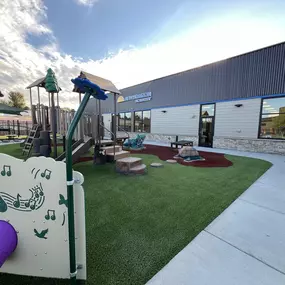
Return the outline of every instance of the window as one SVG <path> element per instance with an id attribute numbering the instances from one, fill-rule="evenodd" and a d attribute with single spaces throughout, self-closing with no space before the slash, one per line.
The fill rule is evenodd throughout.
<path id="1" fill-rule="evenodd" d="M 119 113 L 119 119 L 118 121 L 119 131 L 122 130 L 129 132 L 131 131 L 131 112 L 127 112 L 129 113 Z"/>
<path id="2" fill-rule="evenodd" d="M 150 115 L 151 117 L 150 111 L 144 111 L 143 114 L 143 122 L 144 132 L 149 133 L 150 133 Z"/>
<path id="3" fill-rule="evenodd" d="M 262 110 L 261 117 L 259 134 L 259 138 L 285 139 L 285 97 L 280 98 L 266 99 L 262 99 Z"/>
<path id="4" fill-rule="evenodd" d="M 215 104 L 205 104 L 207 105 L 202 105 L 201 110 L 201 116 L 203 117 L 214 116 L 215 114 Z"/>
<path id="5" fill-rule="evenodd" d="M 135 132 L 143 132 L 150 133 L 150 128 L 151 112 L 149 111 L 138 111 L 140 112 L 135 112 L 135 123 L 134 121 L 135 128 L 134 126 Z"/>

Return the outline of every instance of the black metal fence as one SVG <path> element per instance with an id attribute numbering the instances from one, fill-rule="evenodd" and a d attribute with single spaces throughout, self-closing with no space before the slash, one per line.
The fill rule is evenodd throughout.
<path id="1" fill-rule="evenodd" d="M 30 129 L 32 129 L 32 122 L 30 121 L 9 120 L 8 120 L 0 120 L 0 134 L 1 136 L 6 135 L 14 135 L 18 136 L 27 135 L 29 134 Z"/>

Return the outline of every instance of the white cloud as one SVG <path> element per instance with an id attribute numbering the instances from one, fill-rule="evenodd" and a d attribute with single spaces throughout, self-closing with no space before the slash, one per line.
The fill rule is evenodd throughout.
<path id="1" fill-rule="evenodd" d="M 70 55 L 61 53 L 51 30 L 46 24 L 46 10 L 42 0 L 0 0 L 0 9 L 1 26 L 0 33 L 0 89 L 5 95 L 11 90 L 23 91 L 29 99 L 28 91 L 24 88 L 37 79 L 44 76 L 49 66 L 55 71 L 59 83 L 63 90 L 60 94 L 61 106 L 77 107 L 78 95 L 71 92 L 73 86 L 69 79 L 76 77 L 82 69 L 83 70 L 109 79 L 114 82 L 117 87 L 121 88 L 188 69 L 239 54 L 284 40 L 285 21 L 282 16 L 275 15 L 269 16 L 260 15 L 256 17 L 248 14 L 238 13 L 224 16 L 217 19 L 209 19 L 200 22 L 193 28 L 187 30 L 183 33 L 166 41 L 140 48 L 133 47 L 127 50 L 122 50 L 99 61 L 76 59 Z M 25 41 L 28 33 L 37 34 L 43 34 L 50 39 L 51 44 L 36 49 Z M 47 103 L 46 92 L 42 90 L 42 102 Z M 36 98 L 36 91 L 34 91 L 34 98 Z"/>
<path id="2" fill-rule="evenodd" d="M 95 2 L 98 2 L 98 0 L 75 0 L 78 4 L 86 6 L 91 7 L 93 6 Z"/>

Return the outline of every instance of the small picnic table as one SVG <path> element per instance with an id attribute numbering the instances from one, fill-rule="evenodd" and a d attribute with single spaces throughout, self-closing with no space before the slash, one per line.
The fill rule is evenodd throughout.
<path id="1" fill-rule="evenodd" d="M 193 141 L 185 140 L 179 140 L 181 141 L 171 142 L 171 148 L 175 148 L 177 149 L 179 145 L 182 149 L 183 146 L 193 146 Z"/>

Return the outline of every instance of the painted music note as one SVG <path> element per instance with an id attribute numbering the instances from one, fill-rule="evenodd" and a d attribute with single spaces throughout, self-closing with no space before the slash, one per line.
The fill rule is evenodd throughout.
<path id="1" fill-rule="evenodd" d="M 50 210 L 50 208 L 47 212 L 47 215 L 45 215 L 45 219 L 48 220 L 52 219 L 50 220 L 54 221 L 56 220 L 55 211 L 56 210 Z"/>
<path id="2" fill-rule="evenodd" d="M 64 212 L 63 215 L 63 219 L 62 226 L 64 226 L 66 219 L 66 212 Z"/>
<path id="3" fill-rule="evenodd" d="M 34 200 L 32 200 L 31 203 L 30 208 L 31 210 L 35 210 L 36 205 L 36 201 Z"/>
<path id="4" fill-rule="evenodd" d="M 29 199 L 29 201 L 25 203 L 25 207 L 28 208 L 32 209 L 30 210 L 35 210 L 36 204 L 36 200 L 33 199 Z"/>
<path id="5" fill-rule="evenodd" d="M 30 199 L 29 201 L 25 203 L 25 207 L 28 208 L 30 207 Z"/>
<path id="6" fill-rule="evenodd" d="M 1 175 L 3 176 L 7 176 L 5 175 L 10 176 L 11 176 L 12 172 L 11 171 L 11 166 L 7 165 L 4 165 L 3 168 L 2 172 L 1 170 Z"/>
<path id="7" fill-rule="evenodd" d="M 40 184 L 35 186 L 36 187 L 31 188 L 33 192 L 34 190 L 35 194 L 35 196 L 38 200 L 39 196 L 44 196 L 43 188 L 42 187 L 41 182 Z"/>
<path id="8" fill-rule="evenodd" d="M 20 208 L 20 199 L 21 195 L 19 194 L 18 194 L 16 199 L 17 200 L 13 202 L 13 206 L 16 208 Z"/>
<path id="9" fill-rule="evenodd" d="M 51 175 L 52 172 L 48 169 L 45 169 L 44 172 L 41 173 L 41 177 L 46 178 L 48 181 L 50 179 Z"/>

